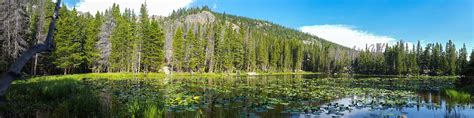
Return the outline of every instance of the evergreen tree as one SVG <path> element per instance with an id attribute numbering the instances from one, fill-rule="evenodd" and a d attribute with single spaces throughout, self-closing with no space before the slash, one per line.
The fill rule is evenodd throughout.
<path id="1" fill-rule="evenodd" d="M 79 31 L 78 27 L 74 27 L 79 25 L 77 14 L 76 10 L 74 8 L 73 11 L 69 12 L 65 6 L 64 4 L 60 11 L 59 11 L 62 17 L 62 18 L 58 20 L 57 25 L 57 27 L 58 31 L 56 32 L 55 39 L 55 44 L 57 48 L 54 50 L 53 55 L 56 59 L 52 62 L 58 67 L 63 69 L 65 75 L 69 72 L 73 72 L 73 69 L 77 68 L 81 63 L 83 57 L 81 57 L 80 46 L 81 46 L 80 37 L 78 33 Z"/>
<path id="2" fill-rule="evenodd" d="M 405 55 L 404 49 L 405 47 L 403 42 L 401 41 L 397 44 L 398 46 L 396 51 L 396 58 L 395 56 L 396 60 L 395 62 L 396 66 L 396 74 L 403 74 L 405 71 L 405 65 L 404 60 L 405 62 L 405 59 L 406 61 L 404 53 Z"/>
<path id="3" fill-rule="evenodd" d="M 470 76 L 474 76 L 474 49 L 473 49 L 470 55 L 469 65 L 468 66 L 464 68 L 464 72 L 463 75 Z"/>
<path id="4" fill-rule="evenodd" d="M 88 72 L 92 72 L 90 71 L 96 72 L 97 66 L 94 64 L 98 61 L 100 56 L 99 51 L 96 47 L 96 44 L 99 40 L 98 36 L 100 32 L 100 28 L 102 20 L 100 19 L 102 19 L 99 13 L 96 14 L 94 18 L 93 16 L 88 13 L 82 17 L 86 20 L 85 27 L 85 42 L 84 46 L 85 58 L 85 63 L 87 66 Z"/>
<path id="5" fill-rule="evenodd" d="M 442 72 L 440 71 L 442 71 L 440 66 L 442 63 L 441 54 L 442 50 L 440 45 L 437 42 L 432 49 L 431 60 L 430 66 L 431 66 L 430 70 L 431 70 L 433 74 L 438 74 Z"/>
<path id="6" fill-rule="evenodd" d="M 427 44 L 423 53 L 420 60 L 420 68 L 422 72 L 420 73 L 424 74 L 428 74 L 426 72 L 430 70 L 431 68 L 431 59 L 432 61 L 431 56 L 432 58 L 431 52 L 432 44 Z"/>
<path id="7" fill-rule="evenodd" d="M 270 53 L 271 51 L 270 60 L 270 65 L 271 71 L 278 71 L 278 63 L 280 62 L 279 59 L 280 61 L 281 52 L 280 43 L 276 42 L 274 42 L 271 47 L 272 52 L 271 50 Z"/>
<path id="8" fill-rule="evenodd" d="M 235 69 L 233 64 L 234 60 L 232 59 L 234 54 L 232 51 L 233 47 L 231 43 L 232 43 L 234 34 L 232 28 L 228 27 L 224 32 L 224 36 L 221 38 L 223 39 L 219 47 L 221 51 L 221 55 L 222 55 L 220 60 L 222 61 L 222 71 L 231 72 Z"/>
<path id="9" fill-rule="evenodd" d="M 173 40 L 173 58 L 172 62 L 174 67 L 179 72 L 181 72 L 183 68 L 184 60 L 185 56 L 185 52 L 184 52 L 186 48 L 184 42 L 183 32 L 181 28 L 182 27 L 178 27 L 174 35 Z"/>
<path id="10" fill-rule="evenodd" d="M 202 30 L 204 30 L 202 26 L 203 25 L 198 25 L 198 30 L 196 34 L 196 40 L 193 45 L 194 58 L 195 58 L 197 63 L 196 70 L 198 72 L 203 72 L 207 69 L 205 67 L 206 61 L 206 52 L 205 54 L 206 49 L 207 39 L 205 39 L 204 34 L 205 31 Z"/>
<path id="11" fill-rule="evenodd" d="M 464 43 L 463 46 L 459 51 L 458 63 L 457 72 L 462 73 L 464 73 L 465 70 L 463 69 L 467 68 L 468 64 L 469 64 L 467 58 L 468 58 L 467 55 L 467 51 L 466 46 Z"/>
<path id="12" fill-rule="evenodd" d="M 446 46 L 446 58 L 447 64 L 448 69 L 447 70 L 449 75 L 454 75 L 458 72 L 456 72 L 457 68 L 457 57 L 455 45 L 450 39 Z"/>
<path id="13" fill-rule="evenodd" d="M 203 66 L 204 62 L 204 49 L 203 40 L 201 39 L 202 35 L 201 32 L 201 28 L 202 27 L 198 26 L 197 32 L 195 35 L 192 29 L 193 27 L 190 28 L 186 36 L 186 40 L 190 43 L 189 44 L 191 50 L 189 56 L 190 57 L 189 61 L 190 71 L 195 72 L 202 72 L 203 69 L 201 67 Z"/>
<path id="14" fill-rule="evenodd" d="M 297 43 L 294 48 L 293 51 L 294 65 L 293 63 L 294 67 L 293 71 L 297 72 L 298 71 L 302 70 L 302 66 L 304 58 L 303 55 L 303 45 L 301 43 Z M 298 42 L 297 40 L 294 41 Z"/>
<path id="15" fill-rule="evenodd" d="M 232 62 L 234 69 L 231 70 L 244 70 L 244 52 L 245 54 L 244 46 L 243 35 L 244 29 L 239 29 L 238 32 L 237 32 L 232 29 L 230 36 L 229 41 L 231 49 L 230 53 L 232 53 L 232 58 L 230 59 L 234 61 Z"/>
<path id="16" fill-rule="evenodd" d="M 160 68 L 164 61 L 164 54 L 163 50 L 164 42 L 164 35 L 157 22 L 153 21 L 152 21 L 150 25 L 150 33 L 149 37 L 143 39 L 143 63 L 144 69 L 148 71 L 155 72 L 159 71 Z"/>
<path id="17" fill-rule="evenodd" d="M 147 64 L 142 67 L 147 71 L 152 70 L 156 70 L 159 68 L 151 66 L 155 63 L 149 62 L 156 59 L 151 59 L 150 55 L 147 55 L 144 50 L 146 50 L 144 48 L 148 48 L 145 46 L 151 46 L 154 48 L 156 48 L 154 43 L 159 43 L 157 42 L 146 42 L 149 41 L 153 41 L 151 38 L 151 26 L 147 9 L 147 7 L 146 3 L 145 3 L 141 5 L 140 12 L 140 17 L 137 29 L 139 33 L 137 33 L 138 37 L 138 38 L 135 43 L 136 58 L 137 62 L 136 68 L 139 69 L 136 71 L 140 71 L 142 64 Z M 148 43 L 151 45 L 146 45 L 143 43 Z M 142 60 L 142 54 L 143 56 L 143 63 Z M 150 48 L 146 49 L 150 51 Z M 151 50 L 155 50 L 153 49 L 151 49 Z M 146 57 L 147 59 L 144 58 Z"/>
<path id="18" fill-rule="evenodd" d="M 267 42 L 266 42 L 261 38 L 257 38 L 258 43 L 256 52 L 257 56 L 257 62 L 256 62 L 259 67 L 260 70 L 264 71 L 268 71 L 268 61 L 269 59 L 268 60 L 269 55 L 268 52 L 267 48 L 268 50 Z"/>
<path id="19" fill-rule="evenodd" d="M 121 16 L 118 5 L 115 5 L 117 6 L 112 8 L 112 12 L 117 22 L 117 25 L 112 34 L 111 39 L 112 47 L 112 51 L 110 59 L 112 71 L 117 72 L 129 72 L 132 70 L 133 58 L 133 45 L 132 45 L 134 41 L 132 32 L 133 32 L 132 24 L 130 20 L 131 16 L 131 11 L 127 8 Z"/>

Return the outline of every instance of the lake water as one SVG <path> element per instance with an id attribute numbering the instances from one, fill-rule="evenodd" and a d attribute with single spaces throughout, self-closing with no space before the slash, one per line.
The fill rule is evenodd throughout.
<path id="1" fill-rule="evenodd" d="M 328 118 L 336 117 L 359 118 L 437 118 L 442 117 L 465 118 L 474 118 L 474 79 L 464 78 L 435 77 L 437 78 L 421 77 L 397 78 L 393 76 L 351 76 L 333 77 L 322 75 L 286 75 L 264 76 L 238 76 L 216 77 L 190 76 L 169 77 L 146 75 L 109 74 L 105 76 L 98 75 L 75 75 L 59 77 L 48 77 L 32 79 L 27 81 L 16 81 L 7 94 L 8 103 L 0 107 L 0 116 L 5 117 L 137 117 L 180 117 L 193 118 L 200 117 L 223 118 L 245 117 L 250 118 Z"/>
<path id="2" fill-rule="evenodd" d="M 458 78 L 441 78 L 432 79 L 428 78 L 422 79 L 418 78 L 360 77 L 327 78 L 320 75 L 285 75 L 283 76 L 265 76 L 243 77 L 213 78 L 203 78 L 195 77 L 176 79 L 166 79 L 163 84 L 165 97 L 173 102 L 168 102 L 168 111 L 167 116 L 186 117 L 199 115 L 217 117 L 282 117 L 305 118 L 345 117 L 354 118 L 377 117 L 406 117 L 410 118 L 415 117 L 428 117 L 432 118 L 441 117 L 470 118 L 474 118 L 474 109 L 472 93 L 464 92 L 457 87 Z M 185 100 L 194 97 L 199 97 L 199 101 L 191 102 L 193 100 Z"/>

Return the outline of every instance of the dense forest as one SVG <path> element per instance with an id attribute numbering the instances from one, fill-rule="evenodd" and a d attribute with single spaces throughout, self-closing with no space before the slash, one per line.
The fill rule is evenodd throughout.
<path id="1" fill-rule="evenodd" d="M 444 45 L 440 43 L 432 43 L 422 46 L 419 41 L 415 46 L 401 41 L 394 45 L 383 44 L 369 45 L 364 49 L 358 50 L 342 46 L 312 35 L 278 25 L 270 22 L 214 12 L 206 7 L 181 9 L 174 11 L 169 17 L 151 16 L 146 12 L 155 8 L 147 8 L 145 3 L 137 14 L 131 9 L 121 10 L 119 5 L 114 5 L 104 12 L 90 13 L 79 12 L 74 8 L 61 7 L 55 38 L 55 51 L 37 54 L 23 70 L 24 74 L 39 75 L 82 73 L 99 72 L 161 72 L 167 67 L 176 72 L 233 72 L 297 72 L 302 71 L 332 73 L 386 74 L 409 75 L 427 74 L 432 75 L 447 75 L 472 74 L 474 69 L 474 49 L 471 53 L 470 60 L 468 62 L 468 50 L 464 45 L 458 50 L 453 42 L 449 41 Z M 10 65 L 22 52 L 45 39 L 48 25 L 54 5 L 51 1 L 45 0 L 3 0 L 0 4 L 1 21 L 0 34 L 1 49 L 0 58 L 0 71 L 6 70 Z"/>

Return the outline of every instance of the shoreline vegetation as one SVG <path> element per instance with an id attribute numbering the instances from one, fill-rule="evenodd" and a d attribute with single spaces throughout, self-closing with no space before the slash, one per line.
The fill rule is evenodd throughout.
<path id="1" fill-rule="evenodd" d="M 359 77 L 371 77 L 394 78 L 449 78 L 458 78 L 462 76 L 441 76 L 419 75 L 379 75 L 357 74 L 349 74 L 345 73 L 339 74 L 326 74 L 319 72 L 278 72 L 270 73 L 272 72 L 264 73 L 256 73 L 252 72 L 252 74 L 246 73 L 196 73 L 180 72 L 176 72 L 171 74 L 159 73 L 88 73 L 78 74 L 56 75 L 34 76 L 32 76 L 28 79 L 43 78 L 92 78 L 90 79 L 99 78 L 155 78 L 178 77 L 206 77 L 219 78 L 231 76 L 266 76 L 289 75 L 322 75 L 323 78 L 331 78 L 335 77 L 337 78 L 344 77 L 348 77 L 350 78 L 358 76 Z"/>
<path id="2" fill-rule="evenodd" d="M 238 76 L 234 73 L 229 74 L 219 73 L 175 73 L 170 77 L 163 73 L 96 73 L 61 75 L 32 77 L 31 79 L 15 81 L 6 96 L 7 100 L 11 101 L 0 107 L 0 116 L 31 117 L 35 116 L 56 117 L 74 116 L 79 117 L 101 116 L 108 117 L 141 117 L 150 116 L 155 117 L 176 116 L 201 116 L 212 115 L 203 113 L 208 107 L 223 108 L 228 104 L 232 104 L 231 100 L 256 99 L 251 109 L 257 112 L 272 110 L 282 105 L 289 108 L 281 112 L 294 112 L 298 113 L 306 111 L 306 107 L 300 107 L 299 101 L 303 100 L 326 101 L 353 95 L 372 95 L 377 96 L 384 95 L 389 96 L 389 100 L 399 101 L 400 105 L 404 105 L 404 101 L 396 100 L 400 97 L 414 97 L 414 91 L 421 90 L 433 90 L 444 91 L 443 87 L 452 88 L 457 80 L 457 76 L 420 76 L 412 78 L 382 77 L 378 76 L 372 77 L 367 76 L 359 79 L 346 79 L 352 77 L 312 77 L 310 74 L 321 75 L 321 73 L 301 72 L 297 73 L 261 73 L 252 77 Z M 451 98 L 462 95 L 461 101 L 469 100 L 472 96 L 455 91 L 446 91 Z M 292 76 L 294 75 L 310 75 L 308 76 Z M 389 103 L 395 107 L 397 104 Z M 233 114 L 237 117 L 241 114 Z M 261 92 L 251 92 L 257 90 Z M 211 99 L 216 101 L 211 103 Z M 249 98 L 253 96 L 257 98 Z"/>

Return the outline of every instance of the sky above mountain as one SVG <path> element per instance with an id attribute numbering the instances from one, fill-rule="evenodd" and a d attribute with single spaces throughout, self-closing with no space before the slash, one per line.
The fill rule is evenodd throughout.
<path id="1" fill-rule="evenodd" d="M 419 39 L 423 44 L 435 42 L 446 43 L 449 39 L 456 43 L 457 48 L 460 48 L 464 42 L 470 51 L 474 46 L 474 15 L 473 0 L 147 0 L 147 2 L 150 14 L 166 16 L 175 9 L 185 7 L 208 6 L 214 11 L 265 20 L 291 28 L 303 31 L 349 47 L 365 48 L 365 44 L 382 43 L 387 43 L 394 44 L 396 41 L 401 40 L 415 44 Z M 76 7 L 80 11 L 102 11 L 108 8 L 114 3 L 118 3 L 122 8 L 126 7 L 131 8 L 138 12 L 140 6 L 145 0 L 65 0 L 67 5 Z"/>

